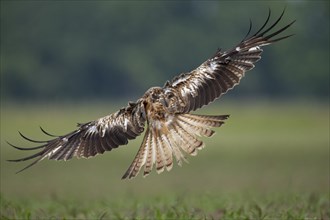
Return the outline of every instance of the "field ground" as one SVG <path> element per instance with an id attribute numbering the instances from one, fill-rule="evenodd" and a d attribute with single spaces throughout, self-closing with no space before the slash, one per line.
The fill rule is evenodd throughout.
<path id="1" fill-rule="evenodd" d="M 85 104 L 75 105 L 25 105 L 9 104 L 1 104 L 1 219 L 330 219 L 329 196 L 329 108 L 328 103 L 304 102 L 284 102 L 232 103 L 226 101 L 215 104 L 198 113 L 213 114 L 230 114 L 231 116 L 223 127 L 217 128 L 215 136 L 204 140 L 206 148 L 199 152 L 197 157 L 188 157 L 189 163 L 179 167 L 175 165 L 171 171 L 159 175 L 154 172 L 146 178 L 140 176 L 130 181 L 124 181 L 120 179 L 135 155 L 141 141 L 141 137 L 118 149 L 92 159 L 73 160 L 65 162 L 58 162 L 46 160 L 20 174 L 14 173 L 28 163 L 10 163 L 4 160 L 24 156 L 26 152 L 18 152 L 7 144 L 6 140 L 20 146 L 33 146 L 25 142 L 18 136 L 17 129 L 33 139 L 44 139 L 37 127 L 40 125 L 53 134 L 63 134 L 73 129 L 76 122 L 86 122 L 112 112 L 117 107 L 97 103 L 94 108 Z"/>

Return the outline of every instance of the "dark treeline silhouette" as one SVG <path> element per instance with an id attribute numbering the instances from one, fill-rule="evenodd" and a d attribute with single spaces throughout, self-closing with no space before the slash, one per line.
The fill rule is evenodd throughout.
<path id="1" fill-rule="evenodd" d="M 64 100 L 77 99 L 118 99 L 126 97 L 138 97 L 151 86 L 160 86 L 179 73 L 192 70 L 216 52 L 217 48 L 228 49 L 243 39 L 249 27 L 249 19 L 252 19 L 254 31 L 261 26 L 271 8 L 273 22 L 286 6 L 286 11 L 282 21 L 283 26 L 294 20 L 298 20 L 288 32 L 296 35 L 265 49 L 262 60 L 257 63 L 257 68 L 247 74 L 239 88 L 231 93 L 233 97 L 239 92 L 239 96 L 309 97 L 321 99 L 328 97 L 329 91 L 329 1 L 265 1 L 202 2 L 196 1 L 174 2 L 96 1 L 1 1 L 1 97 L 10 100 L 35 100 L 39 101 L 54 99 Z"/>

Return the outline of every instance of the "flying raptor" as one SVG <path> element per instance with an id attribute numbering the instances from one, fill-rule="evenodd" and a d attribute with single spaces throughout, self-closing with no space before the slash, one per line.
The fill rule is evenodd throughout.
<path id="1" fill-rule="evenodd" d="M 230 115 L 199 115 L 189 113 L 212 102 L 240 83 L 241 78 L 250 70 L 254 68 L 254 64 L 261 58 L 262 47 L 292 36 L 293 35 L 277 36 L 296 22 L 294 21 L 277 30 L 273 31 L 283 17 L 284 11 L 274 23 L 268 25 L 270 19 L 271 11 L 269 10 L 267 19 L 256 33 L 250 34 L 252 27 L 251 20 L 248 33 L 242 41 L 230 50 L 222 52 L 218 50 L 215 55 L 190 72 L 180 74 L 170 81 L 167 81 L 163 87 L 153 87 L 146 91 L 144 95 L 135 102 L 129 102 L 127 106 L 112 114 L 84 124 L 78 124 L 77 129 L 63 136 L 53 136 L 40 127 L 43 133 L 53 138 L 47 141 L 39 141 L 33 140 L 19 133 L 24 139 L 41 145 L 25 149 L 8 143 L 18 150 L 40 150 L 31 156 L 8 161 L 20 162 L 36 158 L 33 162 L 18 172 L 22 171 L 47 158 L 53 160 L 68 160 L 74 157 L 81 158 L 88 158 L 127 144 L 129 140 L 134 139 L 145 131 L 142 143 L 133 161 L 121 179 L 134 178 L 143 167 L 143 176 L 149 175 L 154 166 L 158 174 L 173 167 L 173 155 L 180 166 L 186 159 L 186 155 L 196 156 L 198 150 L 204 147 L 203 143 L 198 137 L 202 136 L 211 137 L 214 133 L 213 128 L 221 126 Z"/>

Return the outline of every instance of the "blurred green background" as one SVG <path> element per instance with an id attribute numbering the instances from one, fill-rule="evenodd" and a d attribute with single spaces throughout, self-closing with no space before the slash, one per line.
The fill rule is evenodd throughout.
<path id="1" fill-rule="evenodd" d="M 115 201 L 119 198 L 147 198 L 153 196 L 190 194 L 196 196 L 206 194 L 220 197 L 227 193 L 265 194 L 270 193 L 304 193 L 329 195 L 329 1 L 213 1 L 207 2 L 191 1 L 183 2 L 173 1 L 169 2 L 69 1 L 1 1 L 1 195 L 8 200 L 31 198 L 38 199 L 49 198 L 106 199 Z M 74 129 L 76 122 L 86 122 L 108 114 L 137 99 L 151 86 L 161 86 L 167 80 L 182 72 L 190 71 L 214 54 L 217 48 L 230 49 L 246 35 L 250 18 L 253 22 L 255 30 L 262 25 L 270 7 L 273 21 L 279 16 L 285 6 L 287 10 L 280 25 L 284 26 L 293 20 L 298 20 L 286 33 L 296 35 L 291 38 L 265 48 L 262 60 L 258 62 L 255 69 L 248 73 L 239 86 L 217 101 L 199 112 L 204 114 L 232 114 L 224 126 L 216 130 L 216 135 L 209 139 L 204 139 L 206 146 L 196 158 L 189 157 L 189 163 L 158 176 L 155 171 L 146 178 L 138 177 L 131 181 L 121 181 L 120 177 L 126 170 L 140 145 L 141 137 L 118 149 L 89 160 L 74 160 L 66 162 L 43 161 L 31 169 L 19 174 L 14 173 L 28 163 L 17 164 L 4 161 L 27 155 L 11 148 L 5 141 L 21 146 L 34 146 L 20 139 L 17 130 L 35 139 L 46 139 L 38 129 L 39 124 L 51 133 L 64 134 Z"/>
<path id="2" fill-rule="evenodd" d="M 70 2 L 54 1 L 3 1 L 1 6 L 1 85 L 2 99 L 21 101 L 65 101 L 93 99 L 119 100 L 139 98 L 149 86 L 163 85 L 165 81 L 180 73 L 192 70 L 216 52 L 217 48 L 230 49 L 244 37 L 249 28 L 249 18 L 253 21 L 255 31 L 262 25 L 268 15 L 268 7 L 272 10 L 273 22 L 286 6 L 287 11 L 279 27 L 287 24 L 293 20 L 298 20 L 286 33 L 296 35 L 292 38 L 266 49 L 262 60 L 257 67 L 230 96 L 249 97 L 265 97 L 294 98 L 300 97 L 327 98 L 329 91 L 329 1 L 249 1 L 201 2 L 197 1 L 185 2 L 154 2 L 80 1 Z"/>

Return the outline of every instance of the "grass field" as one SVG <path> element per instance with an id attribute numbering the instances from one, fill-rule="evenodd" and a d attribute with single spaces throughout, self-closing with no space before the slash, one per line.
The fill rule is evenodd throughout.
<path id="1" fill-rule="evenodd" d="M 120 107 L 101 104 L 90 107 L 85 104 L 75 105 L 27 105 L 1 104 L 1 219 L 330 219 L 329 196 L 329 108 L 328 103 L 301 102 L 283 102 L 233 103 L 226 101 L 215 104 L 198 113 L 213 114 L 230 114 L 231 116 L 223 127 L 216 129 L 216 135 L 209 139 L 204 139 L 206 148 L 199 152 L 197 157 L 188 157 L 189 163 L 179 167 L 175 165 L 171 171 L 159 175 L 154 172 L 146 178 L 140 176 L 130 181 L 124 181 L 120 179 L 134 157 L 142 138 L 130 142 L 129 145 L 92 159 L 73 160 L 65 162 L 43 161 L 32 168 L 20 174 L 14 173 L 28 163 L 9 163 L 4 160 L 27 155 L 10 147 L 5 141 L 21 146 L 33 146 L 19 138 L 17 129 L 33 139 L 44 139 L 37 127 L 40 125 L 53 134 L 63 134 L 75 128 L 75 122 L 85 122 L 105 115 Z"/>

